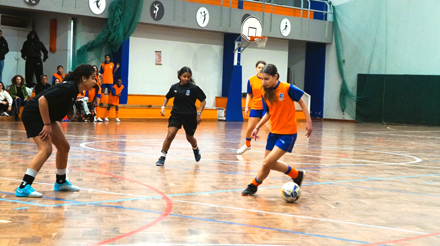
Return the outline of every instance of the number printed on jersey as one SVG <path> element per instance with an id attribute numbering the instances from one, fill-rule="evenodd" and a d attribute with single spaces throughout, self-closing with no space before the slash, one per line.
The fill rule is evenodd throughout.
<path id="1" fill-rule="evenodd" d="M 190 91 L 189 88 L 186 92 L 186 96 L 189 96 L 190 95 Z"/>

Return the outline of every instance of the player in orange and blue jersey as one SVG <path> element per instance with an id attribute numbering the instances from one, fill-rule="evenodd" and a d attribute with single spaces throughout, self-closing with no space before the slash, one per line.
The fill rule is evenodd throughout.
<path id="1" fill-rule="evenodd" d="M 88 99 L 88 103 L 90 103 L 92 108 L 90 109 L 93 110 L 95 114 L 94 121 L 99 122 L 103 122 L 103 120 L 99 117 L 98 116 L 99 103 L 101 96 L 101 88 L 97 79 L 98 76 L 96 76 L 95 79 L 95 81 L 97 81 L 94 87 L 90 90 L 86 91 L 85 97 L 89 98 Z"/>
<path id="2" fill-rule="evenodd" d="M 295 101 L 300 105 L 303 112 L 306 117 L 306 136 L 309 137 L 312 132 L 312 121 L 306 103 L 301 98 L 304 92 L 290 84 L 279 81 L 279 76 L 276 66 L 272 64 L 267 64 L 261 71 L 263 89 L 262 91 L 263 103 L 266 110 L 266 114 L 257 125 L 250 136 L 256 140 L 259 129 L 270 119 L 271 127 L 267 140 L 265 156 L 262 166 L 255 178 L 242 193 L 243 196 L 252 195 L 257 192 L 258 187 L 269 174 L 271 170 L 282 172 L 290 176 L 295 183 L 301 186 L 304 176 L 304 171 L 300 171 L 278 160 L 287 152 L 291 152 L 297 137 L 297 127 Z"/>
<path id="3" fill-rule="evenodd" d="M 112 89 L 114 82 L 113 78 L 114 76 L 115 71 L 116 72 L 120 65 L 119 63 L 115 66 L 113 62 L 111 62 L 111 58 L 109 54 L 105 54 L 105 62 L 101 64 L 100 74 L 102 74 L 102 84 L 101 89 L 102 87 L 102 93 L 106 93 L 105 92 L 107 88 L 107 93 L 110 94 L 110 90 Z"/>
<path id="4" fill-rule="evenodd" d="M 108 120 L 108 116 L 111 106 L 115 106 L 116 114 L 116 122 L 120 122 L 118 115 L 119 113 L 119 101 L 122 91 L 125 88 L 123 87 L 121 78 L 118 78 L 117 82 L 113 87 L 109 96 L 109 100 L 105 118 L 104 120 L 106 121 L 110 121 Z"/>
<path id="5" fill-rule="evenodd" d="M 240 155 L 247 151 L 251 149 L 251 134 L 253 130 L 258 123 L 264 115 L 264 111 L 261 96 L 261 79 L 260 70 L 267 64 L 263 61 L 258 61 L 256 64 L 256 70 L 257 74 L 253 77 L 249 78 L 247 88 L 247 93 L 245 109 L 245 114 L 249 116 L 247 129 L 246 134 L 246 144 L 236 151 Z M 249 115 L 249 104 L 251 109 Z"/>

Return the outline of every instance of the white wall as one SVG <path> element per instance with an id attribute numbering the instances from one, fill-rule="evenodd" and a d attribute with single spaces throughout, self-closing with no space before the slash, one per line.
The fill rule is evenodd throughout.
<path id="1" fill-rule="evenodd" d="M 215 97 L 221 96 L 222 79 L 223 43 L 223 33 L 218 33 L 185 29 L 177 29 L 139 24 L 130 39 L 130 46 L 129 83 L 128 94 L 134 94 L 157 95 L 165 95 L 168 91 L 171 85 L 178 82 L 177 71 L 185 65 L 191 68 L 195 82 L 205 93 L 207 97 L 207 107 L 215 107 Z M 155 51 L 162 51 L 162 65 L 155 65 Z"/>
<path id="2" fill-rule="evenodd" d="M 250 44 L 244 51 L 241 55 L 242 75 L 242 92 L 247 92 L 247 85 L 248 79 L 256 74 L 255 65 L 258 60 L 262 60 L 269 64 L 274 64 L 277 68 L 280 75 L 280 80 L 284 82 L 287 81 L 288 54 L 289 52 L 289 41 L 287 40 L 273 38 L 269 38 L 265 48 L 257 48 L 256 44 Z"/>

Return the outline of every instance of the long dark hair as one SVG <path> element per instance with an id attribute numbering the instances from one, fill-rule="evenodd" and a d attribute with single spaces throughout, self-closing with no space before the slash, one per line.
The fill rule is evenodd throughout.
<path id="1" fill-rule="evenodd" d="M 90 78 L 95 72 L 95 70 L 92 65 L 86 64 L 81 64 L 83 65 L 79 65 L 73 72 L 70 72 L 65 76 L 64 81 L 75 81 L 76 83 L 80 83 L 83 76 L 87 78 Z"/>
<path id="2" fill-rule="evenodd" d="M 267 88 L 263 86 L 264 92 L 264 99 L 269 101 L 272 104 L 277 102 L 277 97 L 275 93 L 275 89 L 273 87 L 271 88 Z M 270 64 L 266 64 L 262 69 L 260 73 L 269 74 L 267 75 L 273 76 L 277 76 L 278 81 L 280 76 L 279 76 L 276 65 Z"/>
<path id="3" fill-rule="evenodd" d="M 20 87 L 21 87 L 25 84 L 25 80 L 23 76 L 20 75 L 16 75 L 11 79 L 12 85 L 16 86 L 16 78 L 18 77 L 22 78 L 21 79 Z"/>
<path id="4" fill-rule="evenodd" d="M 178 71 L 177 76 L 180 82 L 180 77 L 186 72 L 188 72 L 191 76 L 190 83 L 195 84 L 195 82 L 193 78 L 191 69 L 188 67 L 185 66 L 183 67 Z"/>
<path id="5" fill-rule="evenodd" d="M 0 81 L 0 83 L 2 86 L 2 91 L 5 90 L 5 86 L 4 86 L 3 82 Z M 1 30 L 0 29 L 0 31 L 1 31 Z"/>

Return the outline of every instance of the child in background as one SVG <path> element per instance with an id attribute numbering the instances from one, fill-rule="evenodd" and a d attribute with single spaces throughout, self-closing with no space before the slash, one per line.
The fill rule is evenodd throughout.
<path id="1" fill-rule="evenodd" d="M 53 74 L 52 81 L 52 85 L 55 85 L 55 79 L 58 79 L 60 83 L 61 82 L 63 81 L 65 76 L 63 68 L 62 64 L 61 66 L 60 64 L 57 68 L 57 73 Z"/>
<path id="2" fill-rule="evenodd" d="M 111 90 L 114 84 L 114 74 L 118 69 L 120 65 L 119 63 L 115 66 L 113 62 L 111 62 L 111 58 L 109 54 L 105 54 L 105 62 L 101 64 L 101 68 L 100 71 L 99 71 L 102 77 L 102 84 L 101 88 L 103 94 L 104 93 L 110 94 L 110 90 Z"/>
<path id="3" fill-rule="evenodd" d="M 120 122 L 118 115 L 119 113 L 119 101 L 122 91 L 125 88 L 123 87 L 121 78 L 118 78 L 117 82 L 113 87 L 109 96 L 109 100 L 105 118 L 104 120 L 106 121 L 110 121 L 108 120 L 108 116 L 111 106 L 115 106 L 116 114 L 116 122 Z"/>

